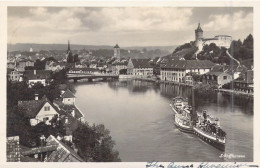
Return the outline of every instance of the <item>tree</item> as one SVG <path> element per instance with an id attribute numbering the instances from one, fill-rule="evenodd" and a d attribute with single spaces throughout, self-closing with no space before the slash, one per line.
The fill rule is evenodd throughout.
<path id="1" fill-rule="evenodd" d="M 73 133 L 74 140 L 73 141 L 78 149 L 79 149 L 79 155 L 86 161 L 95 161 L 99 162 L 116 161 L 120 161 L 119 155 L 118 152 L 113 149 L 114 145 L 114 142 L 109 134 L 109 130 L 105 129 L 104 125 L 96 125 L 98 126 L 93 125 L 92 127 L 87 124 L 85 124 L 81 123 L 78 127 Z"/>
<path id="2" fill-rule="evenodd" d="M 67 81 L 67 74 L 66 76 L 67 69 L 63 69 L 57 72 L 54 72 L 52 75 L 53 80 L 54 78 L 55 83 L 62 84 L 66 83 Z"/>
<path id="3" fill-rule="evenodd" d="M 249 49 L 253 49 L 253 37 L 250 33 L 245 40 L 243 42 L 243 46 L 247 47 Z"/>
<path id="4" fill-rule="evenodd" d="M 34 69 L 39 70 L 44 70 L 45 68 L 45 61 L 42 61 L 40 60 L 38 58 L 34 64 Z"/>
<path id="5" fill-rule="evenodd" d="M 32 132 L 33 134 L 32 128 L 30 124 L 29 119 L 25 117 L 24 113 L 22 111 L 18 111 L 17 106 L 10 108 L 7 109 L 7 136 L 19 136 L 20 140 L 20 143 L 23 145 L 31 147 L 36 145 L 35 141 L 32 138 Z"/>

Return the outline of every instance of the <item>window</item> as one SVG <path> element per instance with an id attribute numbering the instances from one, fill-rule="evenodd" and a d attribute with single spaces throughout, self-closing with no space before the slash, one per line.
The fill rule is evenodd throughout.
<path id="1" fill-rule="evenodd" d="M 49 120 L 49 117 L 44 117 L 43 120 L 45 122 Z"/>
<path id="2" fill-rule="evenodd" d="M 45 106 L 44 109 L 44 111 L 50 111 L 50 106 Z"/>
<path id="3" fill-rule="evenodd" d="M 223 76 L 223 80 L 227 80 L 227 76 Z"/>

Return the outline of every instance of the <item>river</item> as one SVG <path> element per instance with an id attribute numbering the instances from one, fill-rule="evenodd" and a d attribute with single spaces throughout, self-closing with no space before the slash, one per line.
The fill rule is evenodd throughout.
<path id="1" fill-rule="evenodd" d="M 122 161 L 127 162 L 132 162 L 161 161 L 169 162 L 173 161 L 178 162 L 187 162 L 198 161 L 202 162 L 217 161 L 253 161 L 253 100 L 246 98 L 235 97 L 218 93 L 202 97 L 195 93 L 195 104 L 197 110 L 206 110 L 211 114 L 218 117 L 221 121 L 221 125 L 227 134 L 226 148 L 225 153 L 231 155 L 245 155 L 241 158 L 220 158 L 220 155 L 224 153 L 204 142 L 194 135 L 180 132 L 175 126 L 173 122 L 173 113 L 169 105 L 171 98 L 180 95 L 184 97 L 191 98 L 191 89 L 186 87 L 174 86 L 166 84 L 156 84 L 149 82 L 130 80 L 122 80 L 124 81 L 101 82 L 79 82 L 74 84 L 76 92 L 76 104 L 85 115 L 85 119 L 91 124 L 104 124 L 110 131 L 112 137 L 116 144 L 115 149 L 119 151 L 119 155 Z"/>

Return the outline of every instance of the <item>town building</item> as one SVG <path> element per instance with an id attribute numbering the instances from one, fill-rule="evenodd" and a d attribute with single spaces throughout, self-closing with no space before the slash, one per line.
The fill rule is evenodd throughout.
<path id="1" fill-rule="evenodd" d="M 120 60 L 120 48 L 118 44 L 117 43 L 114 47 L 114 57 L 119 60 Z"/>
<path id="2" fill-rule="evenodd" d="M 184 83 L 188 85 L 193 85 L 193 79 L 192 75 L 188 75 L 188 73 L 184 78 Z"/>
<path id="3" fill-rule="evenodd" d="M 59 109 L 45 96 L 43 96 L 42 99 L 39 99 L 38 95 L 35 95 L 35 100 L 22 101 L 18 101 L 18 110 L 21 112 L 25 113 L 28 118 L 30 118 L 30 123 L 33 127 L 41 122 L 43 122 L 47 125 L 51 125 L 50 120 L 56 115 L 60 116 Z"/>
<path id="4" fill-rule="evenodd" d="M 53 71 L 47 70 L 26 70 L 24 73 L 24 80 L 28 82 L 29 87 L 31 87 L 35 84 L 37 83 L 41 83 L 44 86 L 48 85 L 51 78 L 51 72 Z"/>
<path id="5" fill-rule="evenodd" d="M 25 67 L 34 67 L 34 62 L 28 59 L 24 59 L 18 62 L 16 62 L 16 70 L 19 71 L 25 71 Z"/>
<path id="6" fill-rule="evenodd" d="M 234 65 L 214 65 L 216 66 L 212 67 L 211 72 L 224 72 L 232 75 L 233 79 L 233 80 L 239 78 L 241 73 L 248 71 L 246 70 L 248 69 L 244 66 Z"/>
<path id="7" fill-rule="evenodd" d="M 6 141 L 7 146 L 6 147 L 7 151 L 5 152 L 7 152 L 6 157 L 7 155 L 7 162 L 19 162 L 21 161 L 21 157 L 19 156 L 21 156 L 20 149 L 19 136 L 13 136 L 11 137 L 7 137 L 7 143 Z"/>
<path id="8" fill-rule="evenodd" d="M 68 63 L 62 62 L 47 61 L 46 60 L 45 69 L 45 70 L 58 71 L 59 71 L 66 68 L 66 67 Z"/>
<path id="9" fill-rule="evenodd" d="M 168 62 L 164 64 L 161 65 L 160 75 L 160 79 L 163 81 L 170 81 L 182 83 L 184 82 L 184 77 L 188 74 L 192 73 L 200 75 L 204 74 L 210 71 L 211 69 L 214 65 L 215 64 L 208 60 L 168 60 Z"/>
<path id="10" fill-rule="evenodd" d="M 203 46 L 208 45 L 212 43 L 216 44 L 216 46 L 221 47 L 229 48 L 231 44 L 232 40 L 232 37 L 227 35 L 218 35 L 213 38 L 204 38 L 203 35 L 203 31 L 200 25 L 200 23 L 199 22 L 197 29 L 195 31 L 195 44 L 198 48 L 200 52 L 201 50 L 202 52 Z"/>
<path id="11" fill-rule="evenodd" d="M 153 66 L 149 63 L 150 59 L 129 59 L 129 61 L 127 65 L 127 74 L 130 75 L 141 76 L 145 77 L 152 76 L 153 74 Z"/>
<path id="12" fill-rule="evenodd" d="M 253 74 L 253 70 L 249 70 L 245 72 L 246 73 L 241 74 L 241 77 L 233 81 L 234 90 L 241 91 L 249 93 L 253 93 L 254 91 L 254 87 Z"/>
<path id="13" fill-rule="evenodd" d="M 9 80 L 10 80 L 14 82 L 22 81 L 23 80 L 22 77 L 23 77 L 23 73 L 15 70 L 14 70 L 10 72 L 9 75 Z"/>
<path id="14" fill-rule="evenodd" d="M 77 153 L 77 149 L 74 144 L 71 147 L 63 142 L 57 136 L 57 138 L 52 135 L 51 135 L 46 139 L 44 135 L 43 134 L 40 138 L 40 146 L 39 146 L 32 148 L 26 147 L 22 145 L 19 145 L 19 138 L 18 136 L 14 137 L 8 137 L 7 140 L 7 161 L 12 162 L 20 162 L 18 161 L 25 162 L 84 162 L 84 161 Z"/>
<path id="15" fill-rule="evenodd" d="M 62 98 L 62 103 L 68 105 L 74 105 L 75 103 L 75 97 L 73 93 L 68 89 L 68 91 L 67 89 L 64 93 L 63 92 L 61 96 Z"/>
<path id="16" fill-rule="evenodd" d="M 7 64 L 7 68 L 15 69 L 14 68 L 16 67 L 15 62 L 8 62 Z"/>
<path id="17" fill-rule="evenodd" d="M 70 115 L 71 116 L 79 121 L 83 122 L 84 120 L 84 115 L 76 105 L 75 103 L 76 99 L 76 98 L 72 92 L 68 89 L 66 91 L 62 93 L 61 98 L 62 99 L 57 99 L 53 102 L 54 104 L 58 109 L 63 111 L 66 115 Z"/>
<path id="18" fill-rule="evenodd" d="M 220 88 L 225 84 L 230 83 L 233 79 L 232 75 L 226 72 L 218 72 L 212 71 L 207 73 L 202 76 L 202 81 L 204 84 L 208 84 L 218 86 L 216 87 Z"/>
<path id="19" fill-rule="evenodd" d="M 122 70 L 128 71 L 127 70 L 127 63 L 128 65 L 127 61 L 121 61 L 123 62 L 117 61 L 113 63 L 112 64 L 112 74 L 114 74 L 119 75 Z"/>

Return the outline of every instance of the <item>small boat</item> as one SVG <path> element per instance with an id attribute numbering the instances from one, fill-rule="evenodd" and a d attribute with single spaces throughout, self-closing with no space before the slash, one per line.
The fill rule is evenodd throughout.
<path id="1" fill-rule="evenodd" d="M 175 126 L 181 131 L 187 133 L 193 133 L 193 128 L 191 118 L 191 116 L 190 111 L 191 113 L 191 108 L 192 107 L 188 106 L 188 100 L 181 97 L 175 97 L 177 98 L 173 98 L 173 100 L 171 104 L 170 105 L 175 114 L 174 121 Z"/>
<path id="2" fill-rule="evenodd" d="M 196 135 L 201 139 L 206 142 L 222 151 L 226 150 L 225 149 L 226 137 L 226 133 L 221 129 L 219 119 L 206 114 L 206 111 L 203 112 L 203 117 L 202 115 L 198 115 L 198 117 L 196 125 L 193 128 L 195 136 Z"/>

